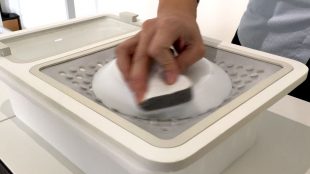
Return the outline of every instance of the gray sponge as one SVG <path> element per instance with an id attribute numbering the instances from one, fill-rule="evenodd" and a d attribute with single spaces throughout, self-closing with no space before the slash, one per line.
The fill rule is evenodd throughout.
<path id="1" fill-rule="evenodd" d="M 192 99 L 192 90 L 191 92 L 192 83 L 186 76 L 182 75 L 179 76 L 177 82 L 171 85 L 166 84 L 160 76 L 159 74 L 154 74 L 151 78 L 148 85 L 148 89 L 145 95 L 143 100 L 139 105 L 143 110 L 148 111 L 156 110 L 182 104 L 188 102 Z"/>

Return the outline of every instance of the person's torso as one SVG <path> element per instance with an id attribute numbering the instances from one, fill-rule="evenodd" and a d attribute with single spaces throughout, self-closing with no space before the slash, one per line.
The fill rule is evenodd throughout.
<path id="1" fill-rule="evenodd" d="M 238 34 L 241 44 L 245 46 L 294 59 L 306 63 L 310 57 L 310 0 L 250 0 L 247 10 L 242 18 L 238 31 Z"/>

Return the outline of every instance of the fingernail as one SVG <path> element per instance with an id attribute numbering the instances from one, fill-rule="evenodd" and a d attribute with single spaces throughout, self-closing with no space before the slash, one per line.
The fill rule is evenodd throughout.
<path id="1" fill-rule="evenodd" d="M 166 83 L 171 84 L 173 84 L 176 80 L 177 76 L 176 73 L 174 73 L 169 71 L 165 73 L 165 77 Z"/>
<path id="2" fill-rule="evenodd" d="M 143 93 L 141 92 L 135 92 L 135 96 L 137 103 L 141 103 L 143 100 Z"/>

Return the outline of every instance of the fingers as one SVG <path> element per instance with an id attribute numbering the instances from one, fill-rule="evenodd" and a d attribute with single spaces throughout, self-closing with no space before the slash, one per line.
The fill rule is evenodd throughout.
<path id="1" fill-rule="evenodd" d="M 158 18 L 149 20 L 143 23 L 142 29 L 137 35 L 118 46 L 116 50 L 118 66 L 129 86 L 135 95 L 137 101 L 141 102 L 146 91 L 148 78 L 151 67 L 151 61 L 154 60 L 163 68 L 165 82 L 172 85 L 177 79 L 179 73 L 182 72 L 202 57 L 204 53 L 204 48 L 198 27 L 195 21 L 188 22 L 188 23 L 181 19 L 173 17 L 170 17 L 166 20 Z M 173 44 L 178 51 L 178 55 L 176 57 L 171 53 L 170 48 Z"/>
<path id="2" fill-rule="evenodd" d="M 153 20 L 149 20 L 143 23 L 142 30 L 139 35 L 139 42 L 135 50 L 135 51 L 131 65 L 130 75 L 129 80 L 129 85 L 132 90 L 133 91 L 138 102 L 142 102 L 144 94 L 146 92 L 147 86 L 147 82 L 149 74 L 150 66 L 150 62 L 151 60 L 147 52 L 148 48 L 149 45 L 152 39 L 154 31 L 155 31 L 154 26 L 153 28 L 155 21 Z"/>
<path id="3" fill-rule="evenodd" d="M 177 79 L 179 73 L 179 69 L 176 61 L 173 54 L 171 52 L 170 48 L 173 44 L 177 38 L 177 34 L 172 31 L 168 30 L 170 29 L 166 27 L 162 28 L 159 28 L 154 36 L 151 44 L 148 51 L 149 55 L 154 59 L 155 59 L 158 64 L 163 68 L 164 72 L 164 76 L 166 83 L 171 84 L 173 84 Z"/>
<path id="4" fill-rule="evenodd" d="M 138 43 L 138 40 L 139 36 L 137 35 L 132 38 L 129 39 L 117 46 L 116 50 L 117 64 L 122 74 L 124 79 L 128 82 L 130 77 L 129 74 L 130 74 L 131 64 L 131 60 L 133 55 L 135 51 L 135 49 Z"/>
<path id="5" fill-rule="evenodd" d="M 203 57 L 205 52 L 205 49 L 203 45 L 202 41 L 200 41 L 196 43 L 195 44 L 186 46 L 186 47 L 176 58 L 178 67 L 180 72 L 184 72 L 190 66 Z"/>

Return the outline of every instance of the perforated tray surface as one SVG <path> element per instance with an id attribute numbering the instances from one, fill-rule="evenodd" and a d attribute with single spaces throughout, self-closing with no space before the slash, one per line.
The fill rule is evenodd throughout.
<path id="1" fill-rule="evenodd" d="M 184 119 L 175 119 L 165 120 L 147 119 L 136 116 L 127 116 L 112 110 L 122 117 L 159 138 L 164 139 L 170 139 L 178 135 L 204 118 L 208 116 L 219 108 L 233 100 L 250 89 L 261 81 L 267 78 L 282 68 L 281 66 L 255 59 L 250 58 L 224 51 L 215 49 L 211 47 L 207 47 L 209 52 L 216 51 L 216 57 L 210 58 L 217 64 L 225 70 L 232 80 L 233 88 L 229 97 L 217 108 L 215 108 L 199 116 L 195 116 Z M 105 50 L 97 52 L 81 57 L 77 57 L 45 66 L 39 69 L 41 72 L 78 93 L 97 103 L 99 107 L 105 107 L 98 98 L 97 99 L 92 90 L 92 79 L 97 70 L 102 67 L 107 63 L 115 58 L 114 52 L 114 48 L 110 48 Z M 110 82 L 102 82 L 106 84 Z"/>

